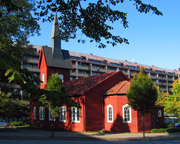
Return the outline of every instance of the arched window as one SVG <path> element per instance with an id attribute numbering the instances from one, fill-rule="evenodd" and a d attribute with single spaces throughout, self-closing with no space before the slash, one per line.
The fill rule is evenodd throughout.
<path id="1" fill-rule="evenodd" d="M 52 112 L 49 107 L 49 121 L 53 121 Z"/>
<path id="2" fill-rule="evenodd" d="M 158 117 L 162 117 L 162 110 L 158 110 Z"/>
<path id="3" fill-rule="evenodd" d="M 123 123 L 131 123 L 132 121 L 131 107 L 127 104 L 123 106 Z"/>
<path id="4" fill-rule="evenodd" d="M 66 106 L 62 106 L 60 107 L 59 108 L 59 121 L 62 122 L 66 122 L 66 117 L 67 113 L 66 115 L 67 109 L 66 111 Z"/>
<path id="5" fill-rule="evenodd" d="M 36 106 L 34 106 L 33 109 L 33 117 L 35 121 L 36 119 Z"/>
<path id="6" fill-rule="evenodd" d="M 42 74 L 42 82 L 45 83 L 45 74 Z"/>
<path id="7" fill-rule="evenodd" d="M 41 120 L 45 120 L 45 107 L 40 107 L 39 110 L 39 119 Z"/>
<path id="8" fill-rule="evenodd" d="M 107 108 L 107 122 L 113 122 L 113 106 L 112 105 L 108 105 Z"/>
<path id="9" fill-rule="evenodd" d="M 61 82 L 64 82 L 64 75 L 63 74 L 59 74 L 59 78 L 63 81 Z"/>

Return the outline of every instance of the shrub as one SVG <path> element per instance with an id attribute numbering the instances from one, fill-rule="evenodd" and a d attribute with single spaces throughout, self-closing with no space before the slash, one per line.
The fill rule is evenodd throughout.
<path id="1" fill-rule="evenodd" d="M 10 125 L 13 126 L 21 126 L 25 124 L 23 122 L 13 121 L 15 122 L 11 122 Z"/>
<path id="2" fill-rule="evenodd" d="M 151 132 L 154 133 L 166 133 L 167 131 L 167 129 L 163 128 L 159 128 L 161 129 L 152 129 Z"/>
<path id="3" fill-rule="evenodd" d="M 170 133 L 180 132 L 180 128 L 178 127 L 174 127 L 172 128 L 167 128 L 167 131 Z"/>
<path id="4" fill-rule="evenodd" d="M 99 133 L 111 133 L 109 131 L 105 130 L 100 130 Z"/>

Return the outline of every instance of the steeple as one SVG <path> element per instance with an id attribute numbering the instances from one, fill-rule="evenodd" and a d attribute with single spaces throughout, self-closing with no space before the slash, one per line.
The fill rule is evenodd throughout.
<path id="1" fill-rule="evenodd" d="M 57 17 L 57 13 L 55 13 L 55 15 L 53 25 L 51 37 L 51 45 L 53 58 L 58 58 L 63 59 L 63 57 L 61 49 L 61 44 L 60 33 L 58 23 Z"/>

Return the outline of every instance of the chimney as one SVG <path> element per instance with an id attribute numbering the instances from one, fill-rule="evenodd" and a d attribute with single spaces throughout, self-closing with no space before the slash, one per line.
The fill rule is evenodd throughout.
<path id="1" fill-rule="evenodd" d="M 63 57 L 61 49 L 61 44 L 60 33 L 58 23 L 57 17 L 57 13 L 55 13 L 55 15 L 53 25 L 51 37 L 51 45 L 53 58 L 58 58 L 63 59 Z"/>

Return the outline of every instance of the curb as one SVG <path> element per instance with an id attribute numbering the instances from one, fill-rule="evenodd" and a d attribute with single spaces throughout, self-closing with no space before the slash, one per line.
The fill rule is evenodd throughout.
<path id="1" fill-rule="evenodd" d="M 147 137 L 144 139 L 140 137 L 136 137 L 122 138 L 110 138 L 94 137 L 53 137 L 55 138 L 47 137 L 40 137 L 24 136 L 0 136 L 0 139 L 14 139 L 31 140 L 71 140 L 69 141 L 73 140 L 90 141 L 138 141 L 136 140 L 141 141 L 153 141 L 170 140 L 180 140 L 180 137 L 159 137 L 161 138 L 155 137 Z"/>

